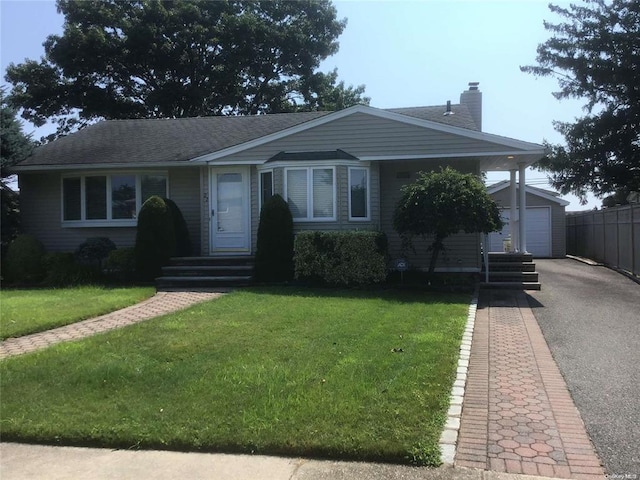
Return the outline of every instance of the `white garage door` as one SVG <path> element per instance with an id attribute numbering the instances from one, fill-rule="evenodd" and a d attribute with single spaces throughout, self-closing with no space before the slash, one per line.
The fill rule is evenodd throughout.
<path id="1" fill-rule="evenodd" d="M 527 251 L 537 257 L 551 257 L 551 232 L 550 207 L 528 207 L 526 219 L 527 225 L 526 233 L 527 237 Z M 501 212 L 505 225 L 502 232 L 494 232 L 489 235 L 489 243 L 490 251 L 495 252 L 503 252 L 503 241 L 508 235 L 509 231 L 509 227 L 508 223 L 510 215 L 510 210 L 504 209 Z"/>

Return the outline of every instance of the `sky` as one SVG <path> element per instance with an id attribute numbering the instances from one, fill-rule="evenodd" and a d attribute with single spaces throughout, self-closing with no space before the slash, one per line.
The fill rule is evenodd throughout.
<path id="1" fill-rule="evenodd" d="M 550 36 L 543 26 L 543 21 L 558 22 L 562 20 L 548 9 L 546 0 L 417 0 L 411 1 L 343 0 L 334 2 L 340 18 L 347 18 L 347 27 L 339 39 L 340 47 L 338 53 L 322 62 L 319 69 L 325 72 L 337 67 L 339 78 L 349 85 L 366 85 L 365 95 L 371 97 L 371 106 L 381 108 L 403 107 L 445 104 L 449 100 L 458 104 L 460 93 L 467 88 L 469 82 L 478 82 L 483 95 L 483 131 L 535 143 L 543 142 L 562 143 L 563 139 L 553 128 L 552 121 L 571 121 L 585 114 L 581 107 L 587 102 L 576 100 L 557 101 L 551 94 L 559 88 L 552 78 L 538 78 L 520 71 L 520 66 L 535 64 L 536 47 Z M 63 17 L 57 13 L 54 1 L 0 0 L 0 64 L 3 78 L 7 65 L 30 59 L 38 59 L 45 53 L 42 44 L 49 34 L 62 34 Z M 591 209 L 602 203 L 592 196 L 586 205 L 580 205 L 575 195 L 563 196 L 569 202 L 568 211 Z M 550 189 L 544 173 L 528 170 L 527 184 Z M 508 173 L 489 172 L 487 179 L 492 183 L 508 178 Z M 25 123 L 23 130 L 37 138 L 51 131 L 37 130 Z M 565 6 L 566 1 L 554 1 Z"/>

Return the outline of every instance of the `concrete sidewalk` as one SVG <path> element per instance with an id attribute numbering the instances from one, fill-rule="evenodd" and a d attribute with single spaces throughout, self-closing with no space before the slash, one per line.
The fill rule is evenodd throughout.
<path id="1" fill-rule="evenodd" d="M 65 479 L 100 480 L 142 480 L 146 479 L 163 480 L 397 480 L 539 480 L 539 477 L 531 477 L 472 469 L 447 467 L 437 468 L 422 468 L 398 465 L 329 461 L 261 456 L 145 451 L 132 451 L 67 447 L 57 447 L 4 443 L 0 447 L 0 477 L 4 480 L 60 480 Z"/>

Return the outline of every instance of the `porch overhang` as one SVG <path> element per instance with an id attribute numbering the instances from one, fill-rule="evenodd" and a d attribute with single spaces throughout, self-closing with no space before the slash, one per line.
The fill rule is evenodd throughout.
<path id="1" fill-rule="evenodd" d="M 523 152 L 512 151 L 506 152 L 501 152 L 493 154 L 484 154 L 478 157 L 480 161 L 480 171 L 502 171 L 507 172 L 517 170 L 522 166 L 528 167 L 540 160 L 549 152 L 543 148 Z"/>

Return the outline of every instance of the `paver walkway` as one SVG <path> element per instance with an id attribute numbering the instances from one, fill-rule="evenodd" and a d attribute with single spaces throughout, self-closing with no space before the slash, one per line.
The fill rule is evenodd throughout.
<path id="1" fill-rule="evenodd" d="M 530 308 L 525 292 L 507 291 L 482 291 L 477 312 L 455 461 L 456 466 L 473 467 L 502 472 L 584 480 L 599 480 L 604 478 L 604 471 L 586 432 L 582 421 Z"/>
<path id="2" fill-rule="evenodd" d="M 62 342 L 75 340 L 99 333 L 133 324 L 155 317 L 183 309 L 194 304 L 215 298 L 223 294 L 220 292 L 157 292 L 154 296 L 140 303 L 105 315 L 82 321 L 47 331 L 16 338 L 10 338 L 0 343 L 0 359 L 11 356 L 23 354 L 47 347 Z"/>

